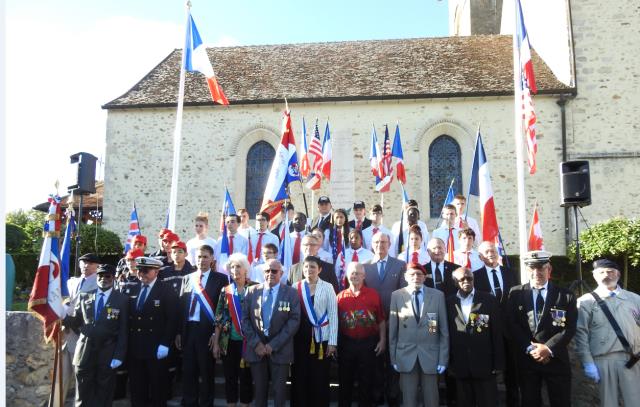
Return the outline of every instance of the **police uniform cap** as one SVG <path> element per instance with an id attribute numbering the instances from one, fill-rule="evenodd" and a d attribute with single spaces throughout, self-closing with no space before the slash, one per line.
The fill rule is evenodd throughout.
<path id="1" fill-rule="evenodd" d="M 90 263 L 100 263 L 100 260 L 97 254 L 93 253 L 87 253 L 78 258 L 78 260 Z"/>
<path id="2" fill-rule="evenodd" d="M 159 260 L 152 257 L 142 256 L 137 258 L 136 259 L 136 264 L 138 268 L 143 267 L 155 268 L 159 268 L 163 266 L 163 262 Z"/>
<path id="3" fill-rule="evenodd" d="M 608 259 L 599 259 L 593 262 L 593 269 L 604 268 L 610 269 L 621 270 L 620 269 L 617 263 Z"/>
<path id="4" fill-rule="evenodd" d="M 543 250 L 537 250 L 533 251 L 530 251 L 525 254 L 523 258 L 524 264 L 528 266 L 540 266 L 550 262 L 551 253 Z"/>
<path id="5" fill-rule="evenodd" d="M 116 267 L 110 264 L 102 264 L 98 267 L 97 274 L 108 274 L 115 275 L 116 273 Z"/>
<path id="6" fill-rule="evenodd" d="M 331 203 L 330 198 L 328 196 L 324 195 L 322 196 L 320 196 L 318 200 L 318 204 L 324 204 Z"/>

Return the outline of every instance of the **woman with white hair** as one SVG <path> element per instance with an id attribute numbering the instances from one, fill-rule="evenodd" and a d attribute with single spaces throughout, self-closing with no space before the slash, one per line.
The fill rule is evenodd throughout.
<path id="1" fill-rule="evenodd" d="M 251 373 L 249 365 L 243 361 L 243 350 L 246 345 L 241 325 L 242 317 L 242 306 L 248 286 L 254 284 L 248 277 L 250 267 L 247 257 L 241 253 L 233 253 L 229 257 L 225 267 L 231 279 L 231 283 L 222 289 L 216 310 L 216 323 L 213 350 L 213 354 L 216 359 L 222 357 L 225 380 L 225 393 L 228 406 L 236 406 L 239 400 L 241 406 L 247 406 L 253 401 L 253 394 Z"/>

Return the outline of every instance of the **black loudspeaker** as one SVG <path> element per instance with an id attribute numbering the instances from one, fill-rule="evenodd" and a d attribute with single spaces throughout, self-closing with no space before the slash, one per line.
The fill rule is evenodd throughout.
<path id="1" fill-rule="evenodd" d="M 84 152 L 80 152 L 70 156 L 71 164 L 75 164 L 75 171 L 73 171 L 76 179 L 76 184 L 68 186 L 68 191 L 81 194 L 88 194 L 95 193 L 95 175 L 97 158 L 89 153 Z"/>
<path id="2" fill-rule="evenodd" d="M 581 207 L 591 205 L 590 177 L 589 161 L 567 161 L 560 163 L 561 189 L 561 206 L 577 206 Z"/>

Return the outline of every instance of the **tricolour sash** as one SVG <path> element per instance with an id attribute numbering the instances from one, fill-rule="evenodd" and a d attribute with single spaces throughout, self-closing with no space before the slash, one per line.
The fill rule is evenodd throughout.
<path id="1" fill-rule="evenodd" d="M 200 271 L 196 273 L 192 273 L 191 279 L 194 289 L 194 293 L 199 303 L 201 308 L 204 310 L 205 314 L 212 324 L 215 322 L 215 317 L 213 303 L 204 289 L 201 283 L 202 273 Z M 213 274 L 213 271 L 209 272 Z"/>
<path id="2" fill-rule="evenodd" d="M 305 306 L 303 307 L 312 327 L 312 331 L 310 349 L 310 354 L 315 354 L 315 341 L 321 345 L 318 354 L 318 359 L 323 359 L 323 353 L 324 355 L 322 344 L 323 340 L 322 335 L 322 327 L 329 325 L 328 316 L 328 310 L 324 314 L 319 320 L 311 302 L 311 296 L 309 286 L 305 280 L 300 280 L 297 285 L 297 289 L 300 301 Z"/>
<path id="3" fill-rule="evenodd" d="M 226 297 L 232 324 L 237 332 L 243 337 L 242 357 L 245 353 L 246 347 L 246 339 L 241 327 L 242 313 L 241 302 L 240 297 L 237 291 L 237 287 L 234 281 L 230 285 L 225 286 L 225 295 Z M 241 356 L 240 365 L 241 368 L 245 368 L 246 366 L 243 356 L 242 358 Z"/>

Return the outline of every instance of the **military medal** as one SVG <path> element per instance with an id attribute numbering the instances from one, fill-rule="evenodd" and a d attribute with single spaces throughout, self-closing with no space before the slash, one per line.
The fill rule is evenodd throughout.
<path id="1" fill-rule="evenodd" d="M 107 314 L 106 318 L 109 320 L 113 318 L 112 312 L 112 308 L 108 307 L 106 309 Z"/>
<path id="2" fill-rule="evenodd" d="M 160 307 L 160 300 L 154 300 L 154 306 L 156 307 Z"/>
<path id="3" fill-rule="evenodd" d="M 281 311 L 282 313 L 283 309 L 283 303 L 284 302 L 280 301 L 279 300 L 278 311 Z"/>
<path id="4" fill-rule="evenodd" d="M 564 310 L 556 309 L 552 308 L 551 311 L 552 320 L 552 325 L 554 326 L 565 327 L 566 323 L 566 311 Z"/>

